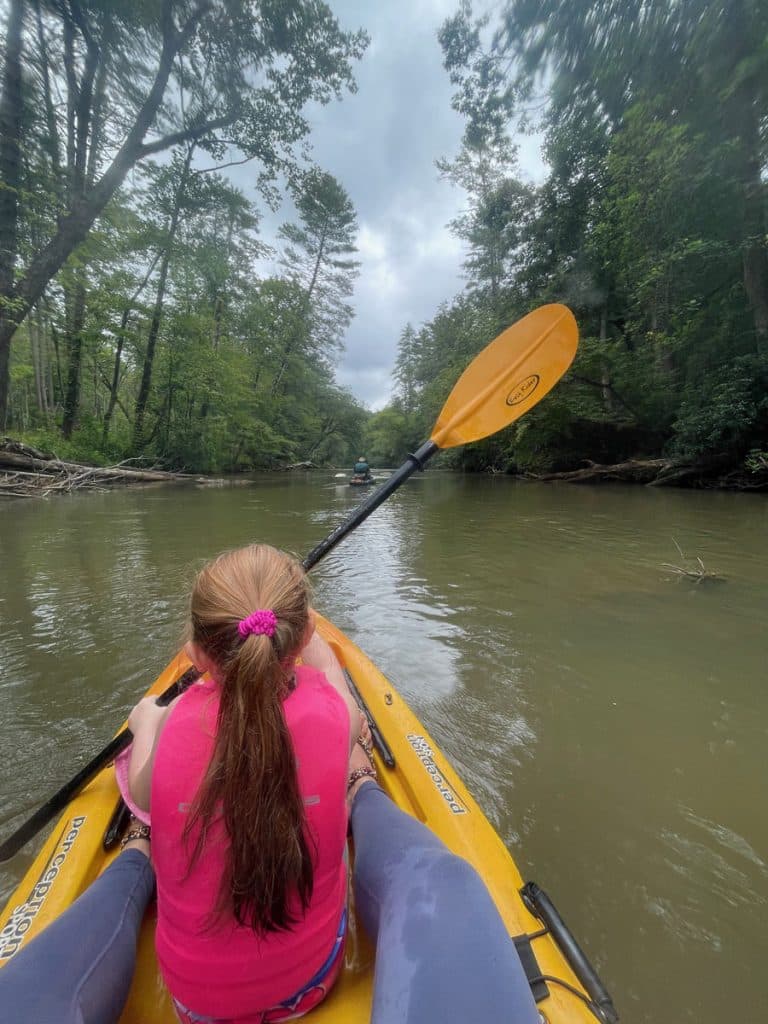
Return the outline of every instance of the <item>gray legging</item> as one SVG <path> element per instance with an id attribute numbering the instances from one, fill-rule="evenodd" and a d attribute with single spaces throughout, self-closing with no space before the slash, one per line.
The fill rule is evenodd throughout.
<path id="1" fill-rule="evenodd" d="M 0 971 L 0 1003 L 2 1019 L 17 1024 L 116 1024 L 125 1003 L 134 971 L 137 939 L 144 912 L 154 889 L 154 874 L 147 857 L 136 849 L 123 852 L 71 907 L 9 961 Z"/>
<path id="2" fill-rule="evenodd" d="M 398 809 L 376 784 L 366 782 L 355 796 L 351 818 L 355 844 L 354 884 L 357 909 L 376 947 L 372 1024 L 469 1024 L 473 1021 L 538 1024 L 539 1018 L 516 950 L 480 877 L 465 861 L 451 854 L 427 828 Z M 59 918 L 0 970 L 0 1003 L 4 1018 L 17 1024 L 115 1024 L 124 1005 L 134 969 L 137 938 L 144 910 L 153 890 L 154 877 L 146 856 L 130 849 L 118 857 L 86 892 Z"/>
<path id="3" fill-rule="evenodd" d="M 476 871 L 464 860 L 450 853 L 440 840 L 421 823 L 399 810 L 378 786 L 366 782 L 356 794 L 351 817 L 355 846 L 354 886 L 357 910 L 376 947 L 372 1024 L 471 1024 L 477 1020 L 489 1024 L 537 1024 L 540 1020 L 520 959 L 488 892 Z"/>

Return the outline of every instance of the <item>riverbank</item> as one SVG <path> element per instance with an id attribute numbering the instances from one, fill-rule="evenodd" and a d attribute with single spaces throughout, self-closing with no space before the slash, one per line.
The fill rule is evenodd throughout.
<path id="1" fill-rule="evenodd" d="M 768 491 L 768 457 L 763 453 L 755 453 L 754 458 L 745 465 L 735 468 L 717 462 L 697 463 L 684 463 L 662 458 L 654 459 L 630 459 L 617 464 L 603 465 L 587 460 L 583 467 L 575 470 L 540 474 L 524 474 L 527 478 L 545 482 L 554 481 L 589 484 L 614 482 L 643 484 L 647 486 L 740 491 Z"/>
<path id="2" fill-rule="evenodd" d="M 195 481 L 199 486 L 222 486 L 233 479 L 185 471 L 171 471 L 135 465 L 140 460 L 129 458 L 113 465 L 96 465 L 90 462 L 64 459 L 19 440 L 6 437 L 0 440 L 0 497 L 46 497 L 55 493 L 69 493 L 75 490 L 121 485 Z M 757 451 L 742 464 L 736 467 L 725 459 L 696 462 L 683 462 L 662 458 L 631 458 L 619 463 L 603 464 L 586 459 L 579 468 L 546 473 L 510 472 L 488 469 L 475 471 L 482 475 L 487 472 L 541 482 L 562 482 L 576 484 L 640 484 L 644 486 L 746 492 L 768 492 L 768 454 Z M 274 466 L 272 472 L 333 470 L 339 467 L 322 467 L 309 460 Z"/>
<path id="3" fill-rule="evenodd" d="M 16 440 L 5 438 L 0 441 L 0 497 L 46 497 L 55 493 L 70 493 L 77 490 L 126 484 L 188 481 L 195 478 L 188 474 L 171 472 L 127 465 L 135 460 L 126 460 L 116 465 L 103 467 L 62 460 L 52 453 L 44 452 Z"/>

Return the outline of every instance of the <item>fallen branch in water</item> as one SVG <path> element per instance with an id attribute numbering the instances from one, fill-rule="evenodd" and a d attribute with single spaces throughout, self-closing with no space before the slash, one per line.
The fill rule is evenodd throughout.
<path id="1" fill-rule="evenodd" d="M 707 570 L 701 558 L 697 556 L 696 561 L 698 568 L 688 568 L 668 563 L 662 563 L 663 567 L 680 577 L 691 579 L 698 584 L 708 580 L 712 581 L 714 580 L 721 581 L 725 578 L 720 574 L 713 571 Z M 681 557 L 684 562 L 692 560 L 687 559 L 674 537 L 672 539 Z"/>
<path id="2" fill-rule="evenodd" d="M 673 464 L 668 459 L 631 459 L 621 463 L 610 465 L 601 465 L 586 459 L 587 465 L 577 470 L 532 474 L 533 479 L 545 481 L 561 481 L 573 483 L 592 483 L 612 481 L 623 481 L 639 483 L 648 483 L 656 480 L 663 471 L 668 471 Z"/>

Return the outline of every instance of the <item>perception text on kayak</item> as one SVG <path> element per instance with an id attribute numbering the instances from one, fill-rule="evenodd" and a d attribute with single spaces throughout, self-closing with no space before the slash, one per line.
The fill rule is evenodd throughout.
<path id="1" fill-rule="evenodd" d="M 435 763 L 434 758 L 434 752 L 424 737 L 416 734 L 407 734 L 407 739 L 430 775 L 434 784 L 454 814 L 464 814 L 468 811 L 461 803 L 456 795 L 446 782 L 442 773 Z"/>
<path id="2" fill-rule="evenodd" d="M 24 903 L 14 908 L 10 918 L 0 933 L 0 961 L 10 959 L 19 949 L 34 919 L 38 914 L 51 887 L 75 842 L 86 819 L 85 815 L 72 818 L 70 829 L 56 850 Z"/>

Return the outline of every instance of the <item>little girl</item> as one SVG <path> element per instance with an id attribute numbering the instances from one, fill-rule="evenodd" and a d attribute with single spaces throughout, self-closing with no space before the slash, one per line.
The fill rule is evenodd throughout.
<path id="1" fill-rule="evenodd" d="M 128 773 L 130 796 L 138 807 L 152 812 L 152 858 L 157 875 L 158 911 L 156 946 L 159 965 L 183 1024 L 223 1021 L 247 1024 L 278 1021 L 301 1015 L 320 1002 L 336 978 L 342 962 L 346 920 L 346 787 L 349 757 L 361 725 L 334 657 L 327 658 L 328 674 L 294 661 L 304 647 L 317 648 L 306 580 L 299 562 L 267 545 L 253 545 L 221 555 L 200 571 L 191 594 L 189 658 L 206 677 L 166 708 L 158 708 L 151 697 L 139 702 L 128 720 L 134 735 Z"/>

